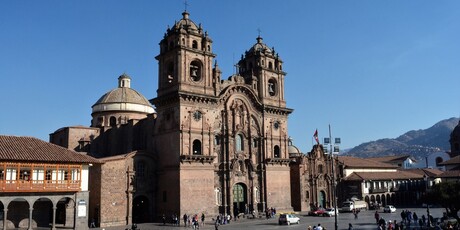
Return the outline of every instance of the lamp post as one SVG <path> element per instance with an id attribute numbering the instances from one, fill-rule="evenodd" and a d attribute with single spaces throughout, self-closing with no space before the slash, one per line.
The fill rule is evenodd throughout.
<path id="1" fill-rule="evenodd" d="M 333 146 L 332 139 L 331 131 L 331 127 L 329 124 L 329 138 L 325 138 L 324 143 L 325 144 L 329 144 L 329 156 L 331 164 L 332 182 L 331 184 L 332 186 L 333 203 L 334 211 L 335 230 L 338 230 L 337 210 L 337 206 L 336 185 L 336 179 L 334 167 L 335 164 L 333 155 L 334 153 L 338 154 L 339 153 L 339 149 L 338 145 L 342 142 L 340 138 L 335 138 Z"/>
<path id="2" fill-rule="evenodd" d="M 428 186 L 429 182 L 429 177 L 426 175 L 424 175 L 425 185 L 425 194 L 427 209 L 427 226 L 430 227 L 431 227 L 430 213 L 429 206 L 428 197 L 427 197 L 429 185 Z"/>

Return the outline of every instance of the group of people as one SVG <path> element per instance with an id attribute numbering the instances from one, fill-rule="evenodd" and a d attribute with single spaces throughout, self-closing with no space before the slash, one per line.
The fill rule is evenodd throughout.
<path id="1" fill-rule="evenodd" d="M 268 208 L 265 210 L 265 214 L 267 219 L 275 217 L 276 213 L 276 208 L 270 207 L 272 208 Z"/>
<path id="2" fill-rule="evenodd" d="M 396 220 L 389 220 L 387 223 L 386 220 L 382 217 L 381 217 L 377 210 L 376 213 L 375 211 L 374 217 L 378 226 L 378 230 L 399 230 L 413 227 L 414 228 L 418 226 L 418 227 L 422 228 L 427 225 L 427 219 L 424 214 L 420 219 L 416 213 L 409 210 L 402 210 L 400 215 L 401 217 L 401 221 L 399 222 Z"/>
<path id="3" fill-rule="evenodd" d="M 313 226 L 312 228 L 312 226 L 308 226 L 307 229 L 308 230 L 326 230 L 324 227 L 323 228 L 319 222 L 317 226 Z"/>
<path id="4" fill-rule="evenodd" d="M 200 225 L 203 226 L 204 226 L 205 219 L 205 215 L 203 212 L 200 217 L 198 214 L 190 215 L 184 214 L 182 218 L 185 227 L 191 227 L 194 229 L 198 229 Z M 173 224 L 175 226 L 180 226 L 180 222 L 179 218 L 177 214 L 173 214 L 172 216 L 171 214 L 171 224 Z M 165 224 L 166 226 L 167 219 L 166 221 L 166 216 L 163 214 L 161 217 L 164 226 Z"/>

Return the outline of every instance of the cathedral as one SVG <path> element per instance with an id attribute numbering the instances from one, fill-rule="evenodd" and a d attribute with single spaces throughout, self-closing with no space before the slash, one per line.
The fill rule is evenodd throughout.
<path id="1" fill-rule="evenodd" d="M 200 25 L 190 19 L 189 13 L 185 11 L 180 19 L 167 29 L 160 43 L 160 51 L 156 58 L 158 62 L 158 86 L 156 98 L 148 100 L 131 87 L 131 77 L 124 73 L 118 79 L 118 87 L 104 94 L 92 107 L 92 119 L 90 127 L 77 126 L 61 128 L 50 135 L 50 142 L 99 158 L 104 164 L 93 165 L 90 171 L 90 200 L 89 215 L 100 227 L 155 221 L 160 216 L 204 213 L 210 217 L 221 213 L 235 215 L 247 212 L 264 212 L 267 208 L 274 207 L 278 210 L 292 211 L 290 172 L 291 159 L 289 153 L 292 148 L 288 134 L 288 115 L 294 111 L 286 106 L 284 87 L 286 74 L 283 70 L 283 62 L 278 54 L 258 36 L 255 43 L 243 54 L 238 62 L 238 72 L 224 80 L 213 52 L 213 41 Z"/>
<path id="2" fill-rule="evenodd" d="M 118 87 L 102 95 L 92 107 L 90 127 L 80 126 L 63 127 L 50 134 L 50 142 L 98 158 L 97 162 L 89 167 L 89 197 L 88 218 L 92 226 L 103 227 L 158 221 L 164 216 L 169 220 L 186 215 L 204 214 L 208 217 L 214 217 L 218 214 L 235 216 L 250 213 L 262 214 L 270 207 L 276 208 L 279 212 L 308 211 L 318 208 L 338 206 L 344 201 L 351 199 L 364 200 L 371 207 L 376 204 L 415 204 L 424 191 L 420 191 L 420 184 L 430 185 L 441 172 L 432 169 L 413 171 L 402 170 L 398 165 L 372 160 L 338 155 L 333 145 L 324 146 L 317 142 L 309 153 L 303 154 L 293 145 L 288 133 L 288 116 L 294 111 L 286 107 L 285 92 L 285 74 L 281 57 L 258 36 L 254 44 L 247 49 L 238 61 L 236 74 L 224 79 L 213 52 L 213 41 L 203 27 L 190 19 L 189 13 L 185 11 L 180 19 L 167 29 L 159 44 L 157 97 L 149 100 L 131 87 L 132 78 L 125 73 L 118 77 Z M 458 126 L 451 135 L 452 156 L 458 155 Z"/>

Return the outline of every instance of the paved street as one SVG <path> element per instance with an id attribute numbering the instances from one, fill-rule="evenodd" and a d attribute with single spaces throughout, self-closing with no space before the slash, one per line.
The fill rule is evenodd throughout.
<path id="1" fill-rule="evenodd" d="M 276 217 L 268 220 L 264 219 L 244 219 L 237 221 L 235 221 L 227 225 L 223 225 L 219 226 L 219 230 L 268 229 L 266 230 L 274 229 L 305 230 L 309 226 L 317 225 L 319 223 L 328 230 L 334 230 L 334 217 L 316 217 L 306 216 L 305 213 L 300 213 L 298 216 L 302 219 L 301 220 L 299 225 L 282 226 L 278 225 L 278 221 Z M 355 230 L 364 229 L 377 229 L 375 222 L 373 210 L 359 212 L 358 219 L 354 219 L 353 213 L 340 213 L 338 217 L 338 225 L 340 230 L 348 229 L 348 223 L 352 223 Z M 180 227 L 169 225 L 163 226 L 162 224 L 154 223 L 150 223 L 146 224 L 139 224 L 138 227 L 141 230 L 154 230 L 191 229 L 191 228 Z M 379 212 L 380 216 L 384 218 L 386 221 L 393 220 L 401 221 L 400 213 L 402 209 L 398 209 L 395 213 L 383 213 L 382 209 Z M 441 217 L 444 209 L 440 208 L 433 208 L 429 210 L 433 217 Z M 422 215 L 426 215 L 426 208 L 407 208 L 413 212 L 415 211 L 420 218 Z M 122 226 L 117 227 L 110 227 L 104 229 L 106 230 L 124 230 L 128 227 Z M 214 227 L 210 221 L 204 226 L 199 229 L 214 229 Z"/>

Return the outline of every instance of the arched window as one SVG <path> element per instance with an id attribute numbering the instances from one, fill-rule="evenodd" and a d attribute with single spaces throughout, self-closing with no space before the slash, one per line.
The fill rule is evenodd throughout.
<path id="1" fill-rule="evenodd" d="M 439 166 L 440 163 L 444 161 L 443 160 L 441 157 L 436 157 L 436 161 L 435 159 L 436 163 L 436 166 Z"/>
<path id="2" fill-rule="evenodd" d="M 198 42 L 195 40 L 193 40 L 192 44 L 192 48 L 197 49 L 198 49 Z"/>
<path id="3" fill-rule="evenodd" d="M 273 69 L 273 65 L 272 62 L 269 62 L 269 69 Z"/>
<path id="4" fill-rule="evenodd" d="M 215 145 L 220 145 L 220 135 L 215 135 L 214 142 Z"/>
<path id="5" fill-rule="evenodd" d="M 324 165 L 320 164 L 318 166 L 318 173 L 323 173 L 324 169 L 323 171 L 323 166 Z"/>
<path id="6" fill-rule="evenodd" d="M 198 140 L 194 140 L 193 143 L 193 155 L 201 155 L 201 142 Z"/>
<path id="7" fill-rule="evenodd" d="M 201 66 L 200 62 L 196 61 L 192 61 L 190 64 L 190 76 L 193 82 L 194 81 L 200 81 L 201 79 Z"/>
<path id="8" fill-rule="evenodd" d="M 241 134 L 237 134 L 236 137 L 236 151 L 242 151 L 244 150 L 243 143 L 243 136 Z"/>
<path id="9" fill-rule="evenodd" d="M 98 117 L 97 120 L 97 126 L 102 126 L 104 122 L 104 118 L 102 117 Z"/>
<path id="10" fill-rule="evenodd" d="M 274 148 L 274 157 L 276 158 L 280 158 L 280 147 L 277 145 L 275 145 Z"/>
<path id="11" fill-rule="evenodd" d="M 276 80 L 272 78 L 268 82 L 268 94 L 271 96 L 275 96 L 277 93 L 277 85 Z"/>
<path id="12" fill-rule="evenodd" d="M 135 166 L 136 178 L 143 178 L 145 174 L 145 165 L 144 161 L 138 161 L 136 165 Z"/>
<path id="13" fill-rule="evenodd" d="M 167 81 L 168 83 L 172 83 L 174 78 L 174 64 L 171 62 L 169 62 L 167 68 Z"/>
<path id="14" fill-rule="evenodd" d="M 110 118 L 110 126 L 116 126 L 117 123 L 116 119 L 117 118 L 113 116 L 111 117 Z"/>

